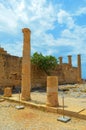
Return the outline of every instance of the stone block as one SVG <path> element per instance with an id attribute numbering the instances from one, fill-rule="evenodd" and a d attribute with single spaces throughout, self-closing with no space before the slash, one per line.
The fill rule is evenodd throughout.
<path id="1" fill-rule="evenodd" d="M 55 107 L 59 105 L 58 100 L 58 80 L 57 76 L 48 76 L 47 79 L 47 100 L 46 105 L 48 106 Z"/>
<path id="2" fill-rule="evenodd" d="M 12 89 L 10 87 L 6 87 L 4 90 L 4 97 L 11 97 L 12 95 Z"/>

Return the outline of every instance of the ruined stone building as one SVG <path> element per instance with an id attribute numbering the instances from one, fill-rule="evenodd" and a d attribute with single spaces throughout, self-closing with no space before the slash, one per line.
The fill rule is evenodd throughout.
<path id="1" fill-rule="evenodd" d="M 5 48 L 0 48 L 0 86 L 15 86 L 20 85 L 21 81 L 20 83 L 21 77 L 21 58 L 17 57 L 18 56 L 13 56 L 7 53 L 4 49 Z"/>
<path id="2" fill-rule="evenodd" d="M 21 86 L 21 79 L 22 75 L 21 70 L 22 59 L 21 57 L 13 56 L 9 54 L 2 48 L 0 48 L 0 87 L 9 86 Z M 72 60 L 71 56 L 68 56 L 68 63 L 63 63 L 62 61 L 62 57 L 59 57 L 59 60 L 60 62 L 55 69 L 56 70 L 51 71 L 51 75 L 53 75 L 58 76 L 59 82 L 59 84 L 76 83 L 81 83 L 81 62 L 80 55 L 78 55 L 77 58 L 77 67 L 73 67 L 72 64 Z M 35 65 L 31 65 L 31 87 L 39 87 L 46 86 L 47 74 L 41 70 L 36 66 Z"/>

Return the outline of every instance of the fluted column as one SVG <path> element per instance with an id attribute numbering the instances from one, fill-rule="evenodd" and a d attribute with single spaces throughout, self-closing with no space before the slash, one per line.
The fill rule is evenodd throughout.
<path id="1" fill-rule="evenodd" d="M 31 31 L 27 28 L 26 28 L 22 29 L 22 30 L 24 38 L 23 43 L 23 51 L 22 66 L 22 84 L 21 82 L 22 86 L 22 95 L 21 99 L 26 101 L 31 99 L 30 96 L 31 82 L 31 67 L 30 63 L 31 65 L 30 60 L 30 37 Z"/>

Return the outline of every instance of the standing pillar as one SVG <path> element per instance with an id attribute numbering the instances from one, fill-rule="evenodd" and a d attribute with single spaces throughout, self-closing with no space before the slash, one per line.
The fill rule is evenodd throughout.
<path id="1" fill-rule="evenodd" d="M 72 65 L 71 55 L 68 55 L 68 63 L 71 67 Z"/>
<path id="2" fill-rule="evenodd" d="M 62 57 L 59 57 L 59 60 L 61 66 L 62 64 Z"/>
<path id="3" fill-rule="evenodd" d="M 54 107 L 59 106 L 58 99 L 58 77 L 56 76 L 48 76 L 47 79 L 47 101 L 46 105 L 49 106 Z"/>
<path id="4" fill-rule="evenodd" d="M 78 83 L 81 83 L 81 58 L 80 53 L 77 57 L 77 61 L 78 71 L 78 76 L 77 74 L 78 79 Z"/>
<path id="5" fill-rule="evenodd" d="M 22 29 L 22 31 L 24 36 L 23 51 L 22 66 L 22 84 L 21 82 L 22 86 L 22 98 L 21 96 L 22 100 L 26 100 L 25 101 L 32 99 L 30 97 L 31 81 L 31 72 L 30 57 L 30 37 L 31 31 L 27 28 L 26 28 Z"/>

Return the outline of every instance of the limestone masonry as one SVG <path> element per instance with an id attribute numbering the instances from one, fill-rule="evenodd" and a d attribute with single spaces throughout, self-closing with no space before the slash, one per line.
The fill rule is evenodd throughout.
<path id="1" fill-rule="evenodd" d="M 21 84 L 21 61 L 22 61 L 20 57 L 14 56 L 13 56 L 9 54 L 2 48 L 0 48 L 0 87 L 16 86 L 17 86 Z"/>
<path id="2" fill-rule="evenodd" d="M 0 88 L 9 87 L 17 86 L 21 86 L 21 81 L 22 77 L 21 72 L 22 74 L 22 59 L 21 57 L 13 56 L 7 53 L 4 49 L 0 47 Z M 73 67 L 72 64 L 72 56 L 70 56 L 72 55 L 68 56 L 68 63 L 63 63 L 62 61 L 62 57 L 59 57 L 59 60 L 60 62 L 55 69 L 56 70 L 54 70 L 50 72 L 52 76 L 58 76 L 58 82 L 59 84 L 74 83 L 81 83 L 82 79 L 81 74 L 81 59 L 80 55 L 77 55 L 77 67 Z M 37 66 L 33 65 L 31 65 L 31 88 L 36 87 L 45 87 L 47 84 L 47 74 L 39 68 Z"/>
<path id="3" fill-rule="evenodd" d="M 0 87 L 17 86 L 21 86 L 21 77 L 22 79 L 21 72 L 22 58 L 15 56 L 13 56 L 9 54 L 5 51 L 4 50 L 3 48 L 0 48 Z M 73 67 L 72 65 L 71 56 L 69 57 L 68 55 L 68 61 L 70 62 L 66 63 L 62 63 L 62 57 L 59 57 L 60 62 L 57 66 L 54 71 L 51 71 L 51 75 L 54 76 L 58 76 L 58 80 L 59 84 L 72 83 L 81 83 L 82 79 L 81 78 L 81 62 L 80 55 L 78 55 L 77 58 L 77 67 Z M 47 78 L 47 74 L 41 70 L 36 66 L 35 65 L 31 65 L 31 87 L 37 87 L 46 86 Z"/>
<path id="4" fill-rule="evenodd" d="M 24 35 L 24 38 L 23 43 L 24 41 L 23 47 L 23 51 L 22 66 L 22 100 L 30 100 L 31 99 L 30 95 L 31 83 L 31 67 L 30 63 L 31 65 L 30 60 L 30 35 L 31 31 L 29 29 L 25 28 L 22 30 L 22 31 Z"/>

